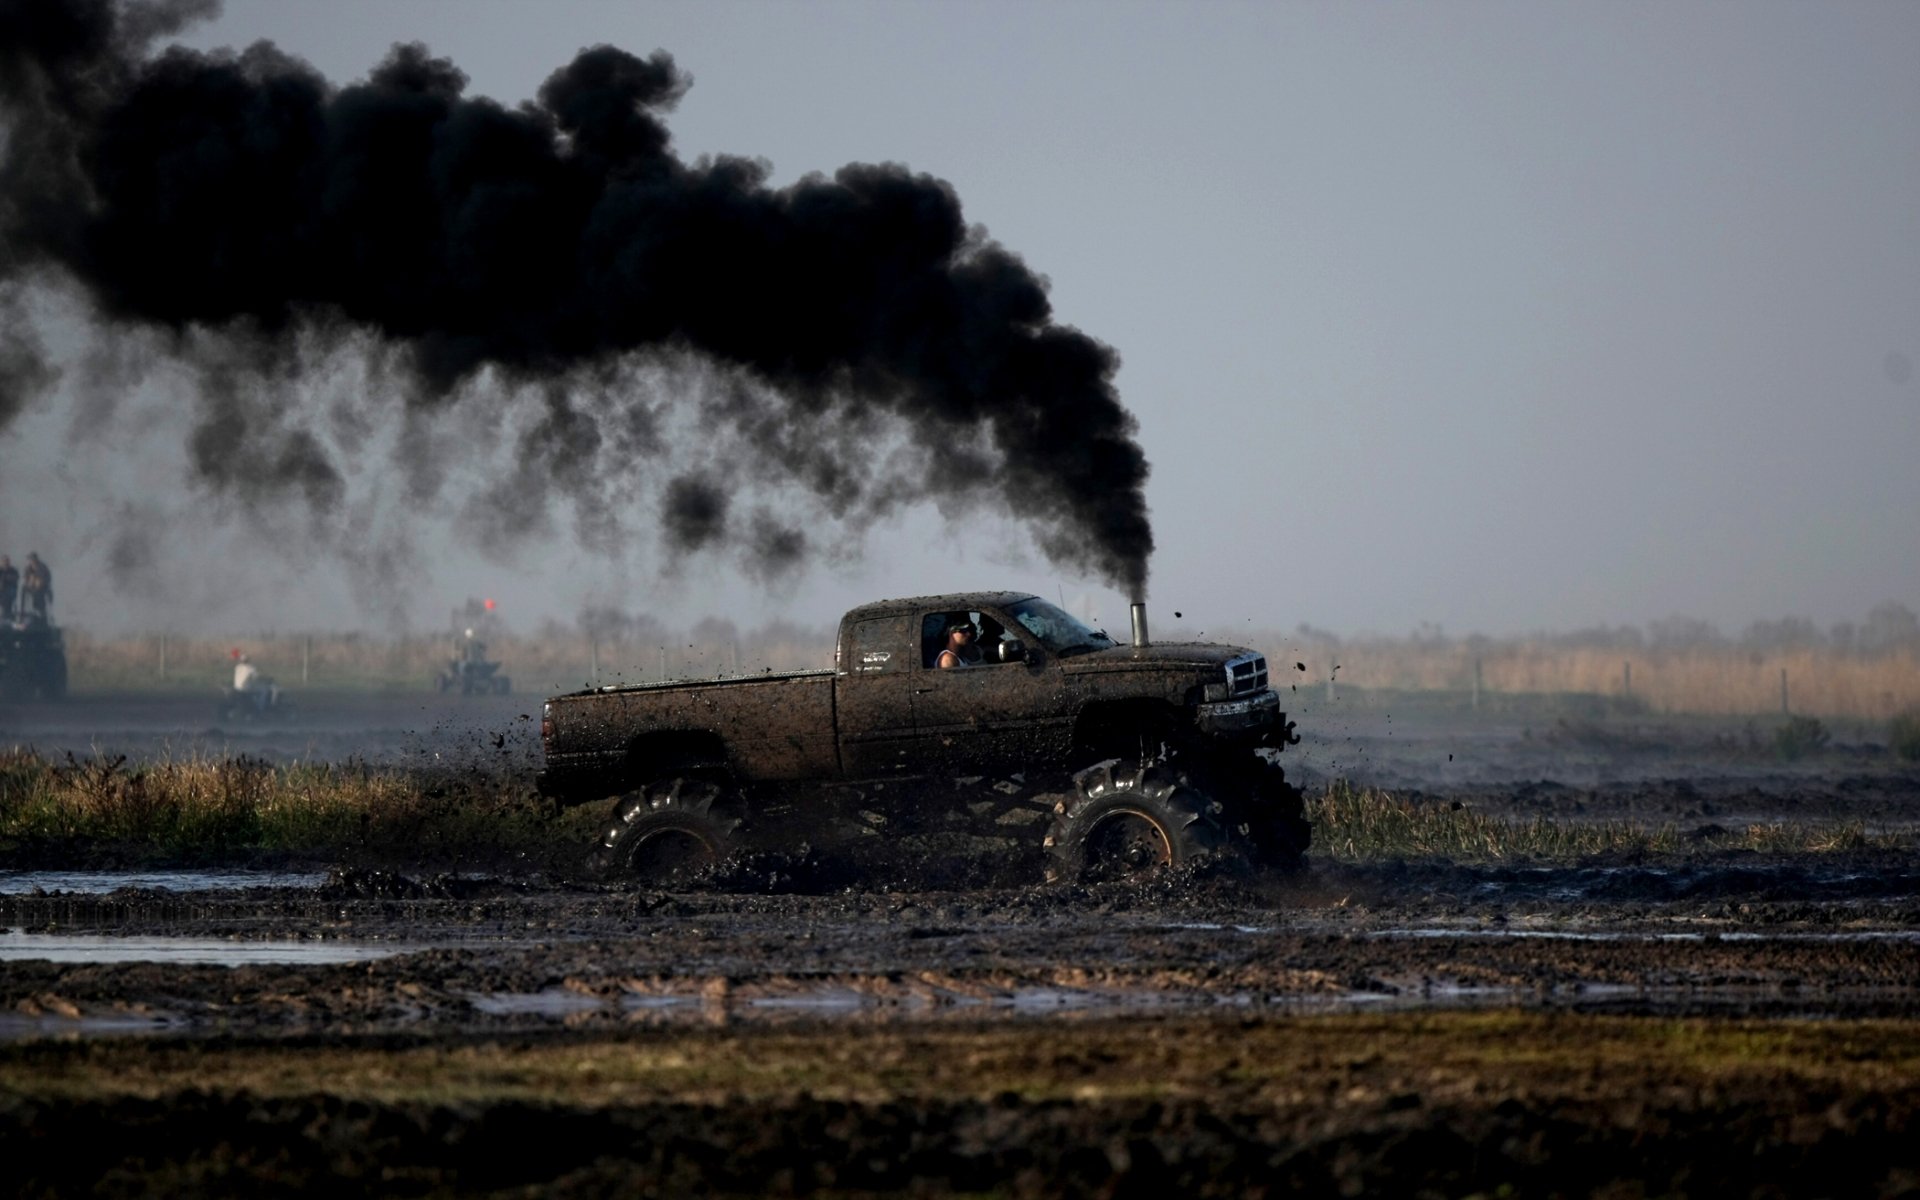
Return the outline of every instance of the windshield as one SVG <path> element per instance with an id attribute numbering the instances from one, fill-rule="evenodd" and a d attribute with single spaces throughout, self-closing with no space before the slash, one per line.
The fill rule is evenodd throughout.
<path id="1" fill-rule="evenodd" d="M 1036 637 L 1050 650 L 1063 657 L 1111 647 L 1116 644 L 1106 633 L 1093 629 L 1057 606 L 1038 598 L 1032 598 L 1009 605 L 1007 611 L 1022 626 Z"/>

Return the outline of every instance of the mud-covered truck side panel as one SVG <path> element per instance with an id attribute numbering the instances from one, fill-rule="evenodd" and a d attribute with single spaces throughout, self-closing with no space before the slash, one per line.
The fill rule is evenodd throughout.
<path id="1" fill-rule="evenodd" d="M 1260 655 L 1243 649 L 1202 643 L 1120 645 L 1029 593 L 994 592 L 908 598 L 865 605 L 847 612 L 840 627 L 832 671 L 744 679 L 599 689 L 556 697 L 547 703 L 543 732 L 548 764 L 541 787 L 550 794 L 582 800 L 614 794 L 649 779 L 706 770 L 739 784 L 801 780 L 861 780 L 916 774 L 1007 772 L 1074 767 L 1098 759 L 1195 741 L 1256 745 L 1286 731 Z M 959 670 L 936 667 L 938 647 L 950 622 L 994 631 L 978 662 Z"/>
<path id="2" fill-rule="evenodd" d="M 832 777 L 839 773 L 835 731 L 833 672 L 821 671 L 767 677 L 601 689 L 549 699 L 542 717 L 547 767 L 541 778 L 542 792 L 563 799 L 590 800 L 616 793 L 651 778 L 712 771 L 735 779 L 776 781 Z"/>

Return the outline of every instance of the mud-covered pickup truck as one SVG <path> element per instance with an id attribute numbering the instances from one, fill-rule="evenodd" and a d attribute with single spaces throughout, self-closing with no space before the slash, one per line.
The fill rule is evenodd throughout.
<path id="1" fill-rule="evenodd" d="M 824 809 L 849 793 L 869 809 L 882 792 L 923 817 L 929 807 L 982 808 L 956 796 L 955 779 L 1045 806 L 1031 815 L 1051 876 L 1066 879 L 1131 874 L 1211 856 L 1241 856 L 1264 865 L 1297 866 L 1310 840 L 1297 791 L 1272 757 L 1296 739 L 1258 652 L 1208 643 L 1151 643 L 1142 605 L 1133 606 L 1131 641 L 1123 645 L 1042 598 L 1019 592 L 982 592 L 882 601 L 852 609 L 841 622 L 832 670 L 593 689 L 553 697 L 543 706 L 541 791 L 563 802 L 615 801 L 594 858 L 610 872 L 655 877 L 719 859 L 807 831 L 809 795 Z"/>

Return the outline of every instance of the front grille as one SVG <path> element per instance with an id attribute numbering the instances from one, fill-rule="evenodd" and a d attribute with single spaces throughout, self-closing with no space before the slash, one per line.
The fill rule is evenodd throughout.
<path id="1" fill-rule="evenodd" d="M 1257 654 L 1249 654 L 1230 660 L 1225 664 L 1229 697 L 1238 697 L 1263 691 L 1268 687 L 1268 669 L 1265 656 Z"/>

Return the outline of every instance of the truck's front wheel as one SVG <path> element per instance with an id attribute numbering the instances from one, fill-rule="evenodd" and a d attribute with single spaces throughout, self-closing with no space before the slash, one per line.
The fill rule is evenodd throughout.
<path id="1" fill-rule="evenodd" d="M 1207 794 L 1220 800 L 1224 806 L 1217 816 L 1232 838 L 1245 846 L 1248 859 L 1257 866 L 1287 871 L 1303 868 L 1312 830 L 1304 815 L 1304 796 L 1298 787 L 1287 780 L 1283 768 L 1262 754 L 1197 759 L 1187 764 L 1186 777 Z"/>
<path id="2" fill-rule="evenodd" d="M 1216 819 L 1218 806 L 1162 764 L 1137 765 L 1111 759 L 1075 775 L 1075 791 L 1056 805 L 1054 822 L 1044 844 L 1049 854 L 1048 879 L 1055 881 L 1092 881 L 1143 877 L 1161 869 L 1185 865 L 1222 854 L 1228 846 L 1225 831 Z"/>
<path id="3" fill-rule="evenodd" d="M 611 819 L 591 857 L 590 864 L 600 876 L 662 885 L 683 882 L 696 872 L 725 860 L 734 850 L 734 836 L 741 823 L 727 790 L 711 780 L 677 778 L 649 784 L 616 800 Z"/>
<path id="4" fill-rule="evenodd" d="M 1255 861 L 1261 865 L 1285 871 L 1299 870 L 1305 866 L 1307 850 L 1311 842 L 1311 826 L 1304 816 L 1304 797 L 1299 787 L 1288 781 L 1278 764 L 1264 761 L 1256 774 L 1251 791 L 1249 812 Z"/>

